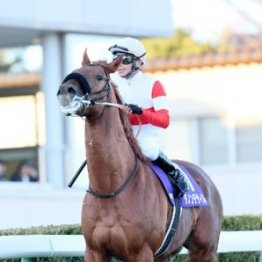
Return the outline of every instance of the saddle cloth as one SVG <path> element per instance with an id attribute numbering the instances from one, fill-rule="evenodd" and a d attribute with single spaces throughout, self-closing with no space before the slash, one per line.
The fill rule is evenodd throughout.
<path id="1" fill-rule="evenodd" d="M 198 207 L 209 206 L 207 201 L 204 195 L 202 190 L 195 180 L 184 166 L 180 164 L 175 164 L 176 168 L 177 168 L 181 171 L 180 172 L 187 176 L 190 182 L 190 186 L 188 191 L 184 195 L 184 196 L 180 198 L 180 205 L 185 208 Z M 151 167 L 152 169 L 159 179 L 167 195 L 170 202 L 174 207 L 175 205 L 174 190 L 175 190 L 173 186 L 166 173 L 156 165 L 152 163 L 151 162 Z"/>

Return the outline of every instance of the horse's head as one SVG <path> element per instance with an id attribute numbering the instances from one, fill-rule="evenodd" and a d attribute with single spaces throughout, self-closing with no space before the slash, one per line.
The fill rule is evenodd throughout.
<path id="1" fill-rule="evenodd" d="M 95 107 L 96 102 L 107 101 L 110 92 L 111 86 L 110 79 L 109 75 L 117 70 L 118 67 L 122 60 L 122 56 L 120 56 L 110 64 L 105 61 L 100 61 L 93 63 L 91 63 L 85 49 L 82 62 L 82 67 L 76 70 L 66 76 L 59 88 L 57 95 L 61 108 L 62 112 L 67 115 L 87 116 L 89 113 L 101 110 L 101 108 Z"/>

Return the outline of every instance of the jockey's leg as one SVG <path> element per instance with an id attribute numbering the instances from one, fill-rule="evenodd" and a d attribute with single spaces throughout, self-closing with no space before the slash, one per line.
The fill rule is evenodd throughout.
<path id="1" fill-rule="evenodd" d="M 176 186 L 180 191 L 177 196 L 179 197 L 182 196 L 188 191 L 189 187 L 189 181 L 187 177 L 176 168 L 171 160 L 162 152 L 161 151 L 157 159 L 153 161 L 152 162 L 161 168 L 163 171 L 167 173 L 170 178 L 170 179 L 174 186 Z"/>
<path id="2" fill-rule="evenodd" d="M 138 137 L 138 141 L 141 148 L 146 157 L 147 157 L 154 163 L 160 167 L 163 171 L 167 173 L 170 178 L 171 181 L 174 186 L 179 189 L 179 191 L 177 195 L 178 197 L 183 196 L 183 194 L 187 192 L 189 188 L 189 182 L 188 178 L 175 167 L 173 163 L 161 150 L 161 144 L 157 136 L 153 137 L 154 136 L 140 136 L 142 137 Z"/>

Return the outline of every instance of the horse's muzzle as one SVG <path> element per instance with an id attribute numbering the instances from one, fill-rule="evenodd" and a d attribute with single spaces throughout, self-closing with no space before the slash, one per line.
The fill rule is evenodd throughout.
<path id="1" fill-rule="evenodd" d="M 75 89 L 72 85 L 64 85 L 62 84 L 59 88 L 58 93 L 57 91 L 57 96 L 60 106 L 60 108 L 61 112 L 67 116 L 82 116 L 86 108 L 90 107 L 92 105 L 92 101 L 86 100 L 84 96 L 83 97 L 79 97 Z"/>

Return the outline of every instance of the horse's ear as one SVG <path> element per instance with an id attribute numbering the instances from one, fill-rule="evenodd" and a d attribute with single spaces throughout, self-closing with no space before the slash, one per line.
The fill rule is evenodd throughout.
<path id="1" fill-rule="evenodd" d="M 121 62 L 123 57 L 123 54 L 119 55 L 118 55 L 116 60 L 113 61 L 107 65 L 107 69 L 109 73 L 114 73 L 117 69 Z"/>
<path id="2" fill-rule="evenodd" d="M 84 51 L 82 63 L 82 66 L 87 65 L 91 63 L 89 58 L 87 54 L 87 49 L 84 50 Z"/>

